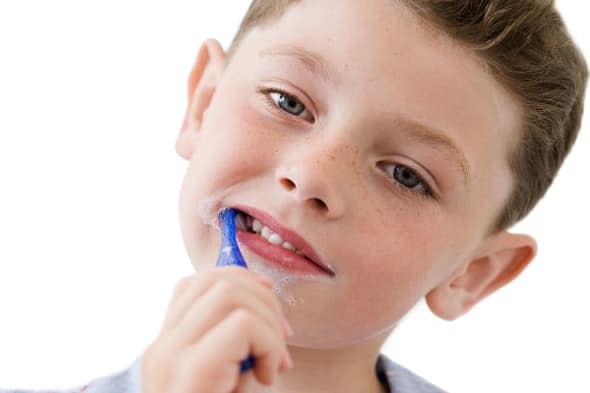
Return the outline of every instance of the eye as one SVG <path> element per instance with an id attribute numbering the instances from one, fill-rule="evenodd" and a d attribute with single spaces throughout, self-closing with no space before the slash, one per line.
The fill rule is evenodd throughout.
<path id="1" fill-rule="evenodd" d="M 297 116 L 301 115 L 306 109 L 306 108 L 298 99 L 294 97 L 281 92 L 270 92 L 269 95 L 281 109 L 292 115 Z"/>
<path id="2" fill-rule="evenodd" d="M 315 121 L 314 117 L 302 102 L 295 96 L 274 88 L 259 88 L 258 92 L 262 94 L 267 102 L 267 103 L 271 109 L 287 115 L 297 117 L 312 123 Z"/>
<path id="3" fill-rule="evenodd" d="M 413 170 L 405 166 L 398 164 L 389 164 L 384 166 L 386 171 L 403 190 L 420 193 L 425 196 L 433 196 L 432 191 L 428 184 Z"/>
<path id="4" fill-rule="evenodd" d="M 394 168 L 393 175 L 394 179 L 404 186 L 408 188 L 414 188 L 420 185 L 421 181 L 417 175 L 409 169 L 399 165 L 396 165 Z"/>

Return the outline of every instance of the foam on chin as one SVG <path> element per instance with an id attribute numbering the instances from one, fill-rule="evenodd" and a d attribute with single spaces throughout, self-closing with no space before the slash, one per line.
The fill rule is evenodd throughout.
<path id="1" fill-rule="evenodd" d="M 258 274 L 272 278 L 272 290 L 277 296 L 281 300 L 291 307 L 304 305 L 305 302 L 303 297 L 301 297 L 302 292 L 296 295 L 291 288 L 296 286 L 300 283 L 309 282 L 326 283 L 330 283 L 331 279 L 317 274 L 309 274 L 291 271 L 283 267 L 270 263 L 257 254 L 251 251 L 244 246 L 241 251 L 248 265 L 249 270 Z"/>
<path id="2" fill-rule="evenodd" d="M 314 276 L 304 277 L 299 275 L 295 275 L 280 267 L 269 266 L 268 263 L 260 261 L 259 257 L 249 252 L 245 251 L 247 261 L 249 265 L 249 270 L 261 275 L 263 275 L 271 278 L 273 283 L 272 290 L 278 297 L 290 306 L 294 306 L 304 304 L 304 300 L 301 298 L 296 298 L 291 291 L 288 290 L 288 287 L 295 284 L 299 281 L 304 280 L 314 280 Z"/>

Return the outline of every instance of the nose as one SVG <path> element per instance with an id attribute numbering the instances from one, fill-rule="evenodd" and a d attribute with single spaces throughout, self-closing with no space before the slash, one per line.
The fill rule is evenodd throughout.
<path id="1" fill-rule="evenodd" d="M 275 177 L 281 190 L 286 193 L 291 202 L 319 213 L 325 217 L 333 219 L 339 217 L 344 213 L 346 193 L 345 187 L 340 180 L 347 174 L 342 153 L 339 149 L 315 149 L 308 150 L 303 154 L 297 154 L 297 158 L 286 159 L 278 166 Z"/>

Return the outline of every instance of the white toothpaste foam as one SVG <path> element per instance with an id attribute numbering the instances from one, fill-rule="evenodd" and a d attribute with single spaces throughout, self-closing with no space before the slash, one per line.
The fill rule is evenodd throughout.
<path id="1" fill-rule="evenodd" d="M 311 281 L 322 282 L 323 280 L 316 276 L 310 274 L 294 273 L 289 271 L 282 267 L 269 265 L 269 262 L 263 261 L 260 257 L 250 254 L 247 262 L 250 270 L 258 274 L 266 276 L 271 278 L 273 283 L 272 289 L 275 294 L 289 305 L 294 306 L 304 304 L 304 299 L 300 297 L 296 298 L 293 293 L 289 290 L 289 287 L 295 285 L 301 281 Z"/>
<path id="2" fill-rule="evenodd" d="M 214 229 L 219 230 L 218 218 L 218 212 L 220 208 L 220 201 L 214 197 L 204 199 L 199 202 L 197 207 L 197 211 L 203 223 L 210 226 Z"/>

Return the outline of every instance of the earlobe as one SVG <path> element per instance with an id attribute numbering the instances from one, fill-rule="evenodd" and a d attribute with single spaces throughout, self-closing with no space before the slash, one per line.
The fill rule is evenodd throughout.
<path id="1" fill-rule="evenodd" d="M 225 66 L 226 57 L 225 53 L 219 43 L 215 40 L 210 39 L 204 42 L 201 47 L 195 63 L 190 74 L 188 84 L 188 103 L 184 119 L 176 144 L 176 150 L 179 155 L 187 160 L 191 158 L 196 144 L 198 140 L 199 131 L 203 120 L 203 116 L 210 103 Z"/>
<path id="2" fill-rule="evenodd" d="M 428 293 L 426 297 L 427 303 L 432 311 L 441 318 L 448 320 L 456 319 L 468 311 L 481 300 L 510 282 L 521 273 L 535 256 L 537 249 L 537 245 L 534 239 L 528 235 L 512 234 L 504 231 L 487 240 L 483 248 L 483 253 L 477 255 L 454 273 L 451 277 Z"/>

